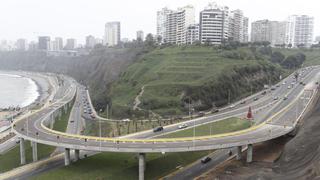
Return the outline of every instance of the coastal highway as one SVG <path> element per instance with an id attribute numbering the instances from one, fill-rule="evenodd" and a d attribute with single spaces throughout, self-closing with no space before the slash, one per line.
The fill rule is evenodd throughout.
<path id="1" fill-rule="evenodd" d="M 43 124 L 49 115 L 71 100 L 75 94 L 76 86 L 72 84 L 64 97 L 51 105 L 35 114 L 27 120 L 23 119 L 15 123 L 13 130 L 20 137 L 33 141 L 54 146 L 91 151 L 132 152 L 142 153 L 153 152 L 173 152 L 196 151 L 214 149 L 220 149 L 256 143 L 272 139 L 288 133 L 293 130 L 297 119 L 305 109 L 306 102 L 310 102 L 315 90 L 315 82 L 318 80 L 319 70 L 318 66 L 313 68 L 308 68 L 304 74 L 305 76 L 302 80 L 306 83 L 306 87 L 298 83 L 292 84 L 292 88 L 285 90 L 286 86 L 277 88 L 280 90 L 274 92 L 272 96 L 279 95 L 279 99 L 267 101 L 264 105 L 259 105 L 264 113 L 266 121 L 251 128 L 241 131 L 219 135 L 208 136 L 204 137 L 195 137 L 168 139 L 146 139 L 158 135 L 153 133 L 151 137 L 144 132 L 139 134 L 133 138 L 105 138 L 76 135 L 65 133 L 57 132 L 48 128 Z M 237 109 L 232 109 L 227 112 L 222 112 L 212 116 L 198 118 L 187 123 L 198 125 L 197 122 L 204 123 L 230 116 L 237 116 L 244 111 Z M 176 131 L 178 125 L 170 125 L 164 129 Z M 293 83 L 290 76 L 286 83 Z M 286 100 L 281 99 L 286 96 Z M 26 127 L 30 128 L 26 132 Z"/>

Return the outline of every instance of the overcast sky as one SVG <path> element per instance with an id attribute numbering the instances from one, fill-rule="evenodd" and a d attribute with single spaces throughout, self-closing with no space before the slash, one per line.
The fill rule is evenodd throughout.
<path id="1" fill-rule="evenodd" d="M 166 6 L 172 9 L 190 4 L 196 8 L 196 17 L 198 22 L 199 12 L 211 1 L 205 0 L 0 0 L 0 39 L 15 40 L 19 38 L 25 38 L 29 40 L 34 40 L 41 35 L 48 35 L 52 37 L 59 36 L 65 38 L 76 38 L 80 43 L 84 43 L 84 37 L 90 34 L 99 37 L 103 37 L 104 28 L 104 24 L 109 21 L 120 21 L 122 30 L 121 37 L 135 38 L 136 31 L 141 29 L 146 33 L 156 33 L 156 11 Z M 315 36 L 320 34 L 320 9 L 320 0 L 224 0 L 217 0 L 218 5 L 225 5 L 232 9 L 240 9 L 244 11 L 245 15 L 249 17 L 250 22 L 261 19 L 280 20 L 284 20 L 288 15 L 295 14 L 303 14 L 310 15 L 315 17 Z"/>

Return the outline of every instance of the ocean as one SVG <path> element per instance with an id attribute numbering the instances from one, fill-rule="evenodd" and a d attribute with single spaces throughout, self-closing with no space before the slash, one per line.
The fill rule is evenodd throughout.
<path id="1" fill-rule="evenodd" d="M 3 73 L 0 72 L 0 108 L 16 107 L 18 106 L 22 108 L 27 106 L 31 104 L 35 101 L 36 101 L 39 96 L 39 93 L 37 84 L 32 79 L 18 75 L 9 74 Z"/>

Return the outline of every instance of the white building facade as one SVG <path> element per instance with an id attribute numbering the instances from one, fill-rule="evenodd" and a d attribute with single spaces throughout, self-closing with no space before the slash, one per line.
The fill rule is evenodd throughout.
<path id="1" fill-rule="evenodd" d="M 215 3 L 210 3 L 204 10 L 200 12 L 200 23 L 199 27 L 200 31 L 200 39 L 201 43 L 207 43 L 215 45 L 219 45 L 220 44 L 224 41 L 228 40 L 229 34 L 228 36 L 229 30 L 229 8 L 225 6 L 224 7 L 220 6 L 219 6 Z"/>
<path id="2" fill-rule="evenodd" d="M 120 22 L 107 22 L 105 26 L 105 35 L 104 44 L 108 46 L 114 46 L 119 44 L 120 43 L 121 35 Z"/>
<path id="3" fill-rule="evenodd" d="M 187 38 L 186 40 L 186 44 L 194 44 L 195 42 L 199 42 L 200 38 L 199 40 L 200 31 L 199 28 L 199 24 L 192 24 L 194 25 L 190 25 L 187 29 L 187 33 L 186 38 Z"/>
<path id="4" fill-rule="evenodd" d="M 300 46 L 309 47 L 311 46 L 313 42 L 314 24 L 314 17 L 309 16 L 305 15 L 293 15 L 288 17 L 287 22 L 286 29 L 285 42 L 288 46 L 290 43 L 292 47 L 296 47 Z"/>
<path id="5" fill-rule="evenodd" d="M 229 32 L 228 34 L 229 40 L 238 41 L 243 43 L 248 42 L 248 18 L 244 16 L 243 11 L 239 10 L 233 10 L 235 11 L 231 11 L 229 17 Z"/>
<path id="6" fill-rule="evenodd" d="M 178 45 L 187 43 L 187 29 L 190 25 L 195 24 L 195 10 L 193 6 L 189 5 L 184 7 L 180 8 L 179 7 L 177 11 L 170 10 L 166 8 L 164 8 L 160 11 L 158 11 L 157 24 L 157 36 L 161 36 L 164 43 L 178 44 Z"/>

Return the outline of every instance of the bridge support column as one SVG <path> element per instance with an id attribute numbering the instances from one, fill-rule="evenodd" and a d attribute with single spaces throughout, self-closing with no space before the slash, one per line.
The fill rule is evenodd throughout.
<path id="1" fill-rule="evenodd" d="M 25 143 L 24 138 L 20 138 L 20 164 L 22 165 L 26 164 L 25 148 Z"/>
<path id="2" fill-rule="evenodd" d="M 32 150 L 33 163 L 34 162 L 38 161 L 38 157 L 37 144 L 36 142 L 31 142 Z"/>
<path id="3" fill-rule="evenodd" d="M 253 149 L 253 145 L 252 144 L 248 144 L 247 155 L 247 163 L 251 163 L 252 161 Z"/>
<path id="4" fill-rule="evenodd" d="M 236 152 L 236 160 L 241 160 L 242 156 L 242 146 L 238 146 Z"/>
<path id="5" fill-rule="evenodd" d="M 74 151 L 75 161 L 78 161 L 80 158 L 80 150 L 76 149 Z"/>
<path id="6" fill-rule="evenodd" d="M 139 153 L 139 180 L 144 180 L 144 173 L 146 168 L 145 157 L 145 153 Z"/>
<path id="7" fill-rule="evenodd" d="M 65 162 L 65 166 L 71 165 L 70 164 L 70 149 L 69 148 L 65 148 L 64 158 Z"/>

